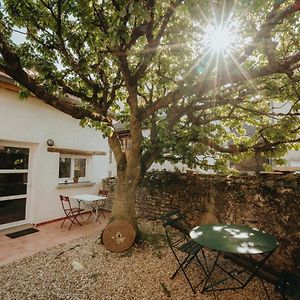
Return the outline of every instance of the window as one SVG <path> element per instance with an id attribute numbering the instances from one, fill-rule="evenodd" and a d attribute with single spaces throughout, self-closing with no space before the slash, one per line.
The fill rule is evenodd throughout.
<path id="1" fill-rule="evenodd" d="M 79 177 L 77 178 L 86 177 L 86 159 L 84 158 L 75 158 L 74 163 L 74 177 Z"/>
<path id="2" fill-rule="evenodd" d="M 71 158 L 68 158 L 60 157 L 59 164 L 59 178 L 71 178 Z"/>
<path id="3" fill-rule="evenodd" d="M 28 170 L 29 150 L 26 148 L 9 147 L 5 146 L 0 146 L 0 169 L 3 170 Z"/>
<path id="4" fill-rule="evenodd" d="M 61 155 L 59 159 L 59 182 L 62 183 L 68 183 L 73 182 L 74 178 L 78 178 L 79 181 L 88 181 L 87 170 L 87 165 L 88 161 L 86 157 L 80 157 Z"/>

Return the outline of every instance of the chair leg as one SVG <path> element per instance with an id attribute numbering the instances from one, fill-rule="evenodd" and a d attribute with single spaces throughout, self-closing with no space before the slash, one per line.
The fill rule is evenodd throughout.
<path id="1" fill-rule="evenodd" d="M 191 282 L 189 279 L 187 274 L 185 270 L 186 268 L 190 263 L 196 255 L 197 254 L 191 255 L 187 255 L 183 261 L 181 263 L 177 256 L 175 252 L 171 246 L 171 249 L 179 265 L 179 266 L 173 275 L 172 275 L 170 279 L 173 279 L 179 271 L 181 271 L 183 272 L 186 279 L 187 280 L 190 287 L 193 293 L 195 294 L 196 292 L 195 288 L 193 287 Z"/>
<path id="2" fill-rule="evenodd" d="M 76 215 L 75 217 L 74 215 L 74 220 L 81 226 L 83 225 L 78 221 L 77 217 L 79 215 Z M 75 224 L 75 223 L 74 222 L 74 224 Z"/>
<path id="3" fill-rule="evenodd" d="M 89 210 L 89 215 L 87 219 L 87 222 L 89 220 L 92 214 L 91 210 L 90 212 Z"/>
<path id="4" fill-rule="evenodd" d="M 70 217 L 71 216 L 67 215 L 66 216 L 63 221 L 61 225 L 61 229 L 62 228 L 64 224 L 67 219 L 70 220 L 71 224 L 73 224 L 74 223 Z"/>
<path id="5" fill-rule="evenodd" d="M 266 287 L 263 281 L 260 277 L 257 276 L 257 277 L 259 280 L 264 290 L 268 300 L 270 300 L 270 297 Z"/>
<path id="6" fill-rule="evenodd" d="M 69 231 L 70 230 L 73 224 L 73 223 L 72 219 L 69 227 Z"/>
<path id="7" fill-rule="evenodd" d="M 69 230 L 71 229 L 72 225 L 77 223 L 78 225 L 82 226 L 82 225 L 78 220 L 76 215 L 72 215 L 72 216 L 67 215 L 62 224 L 61 227 L 61 229 L 63 225 L 67 218 L 68 220 L 69 218 L 70 222 Z"/>
<path id="8" fill-rule="evenodd" d="M 61 225 L 61 229 L 62 228 L 67 218 L 68 217 L 65 217 Z"/>
<path id="9" fill-rule="evenodd" d="M 102 217 L 103 215 L 103 219 L 105 219 L 105 215 L 103 209 L 100 209 L 99 218 L 101 213 Z"/>
<path id="10" fill-rule="evenodd" d="M 105 219 L 105 215 L 102 209 L 100 209 L 100 212 L 98 209 L 98 213 L 96 221 L 97 222 L 100 216 L 100 214 L 102 214 L 104 219 Z"/>
<path id="11" fill-rule="evenodd" d="M 179 271 L 183 271 L 183 269 L 185 269 L 192 260 L 194 258 L 189 255 L 187 255 L 187 256 L 183 261 L 181 264 L 179 260 L 177 260 L 179 265 L 179 266 L 172 276 L 171 277 L 170 279 L 172 279 L 176 276 Z"/>
<path id="12" fill-rule="evenodd" d="M 76 217 L 73 217 L 73 219 L 69 218 L 71 222 L 69 227 L 69 231 L 74 223 L 75 225 L 76 223 L 77 221 L 77 224 L 81 226 L 83 225 L 78 221 Z M 75 223 L 74 221 L 75 221 L 76 221 Z"/>

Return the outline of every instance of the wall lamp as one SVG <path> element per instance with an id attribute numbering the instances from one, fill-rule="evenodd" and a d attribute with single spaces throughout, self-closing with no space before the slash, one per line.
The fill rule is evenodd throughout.
<path id="1" fill-rule="evenodd" d="M 54 144 L 54 140 L 52 139 L 48 139 L 47 142 L 48 147 L 49 146 L 53 146 Z"/>

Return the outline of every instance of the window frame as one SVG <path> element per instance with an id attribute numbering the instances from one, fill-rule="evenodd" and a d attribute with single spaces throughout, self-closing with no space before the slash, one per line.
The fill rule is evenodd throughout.
<path id="1" fill-rule="evenodd" d="M 90 169 L 89 166 L 90 159 L 88 156 L 80 155 L 75 155 L 61 154 L 59 155 L 58 168 L 58 180 L 59 184 L 72 183 L 74 182 L 73 177 L 74 179 L 75 171 L 75 159 L 85 159 L 86 162 L 85 167 L 85 175 L 84 177 L 80 177 L 78 178 L 78 182 L 86 182 L 90 181 L 89 170 Z M 70 177 L 64 177 L 60 178 L 59 176 L 60 160 L 62 158 L 68 158 L 71 160 L 70 173 Z"/>

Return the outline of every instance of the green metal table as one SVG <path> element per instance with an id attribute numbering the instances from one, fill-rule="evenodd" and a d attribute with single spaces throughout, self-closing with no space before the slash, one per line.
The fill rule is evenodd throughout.
<path id="1" fill-rule="evenodd" d="M 278 242 L 275 238 L 263 231 L 243 225 L 229 224 L 209 224 L 194 227 L 190 233 L 190 237 L 197 243 L 205 248 L 213 250 L 216 252 L 215 258 L 210 268 L 207 263 L 207 277 L 203 287 L 202 292 L 216 291 L 234 289 L 240 289 L 245 287 L 257 273 L 278 246 Z M 253 264 L 250 270 L 247 268 L 227 270 L 219 264 L 219 260 L 222 253 L 227 253 L 250 256 L 252 259 L 254 255 L 259 256 L 258 260 L 252 260 Z M 213 281 L 212 275 L 217 267 L 220 268 L 223 273 L 226 274 L 224 278 Z M 231 287 L 218 287 L 229 279 L 233 279 L 237 284 L 237 286 Z M 239 280 L 239 275 L 246 272 L 250 275 L 243 281 Z"/>

